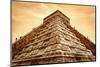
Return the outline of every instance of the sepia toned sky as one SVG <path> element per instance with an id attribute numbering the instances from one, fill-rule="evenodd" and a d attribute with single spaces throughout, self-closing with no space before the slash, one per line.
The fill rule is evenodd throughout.
<path id="1" fill-rule="evenodd" d="M 59 10 L 63 13 L 68 17 L 70 18 L 70 23 L 72 27 L 76 27 L 74 28 L 76 29 L 85 36 L 89 38 L 91 41 L 95 43 L 95 6 L 82 6 L 78 5 L 58 4 L 43 3 L 39 3 L 25 2 L 17 2 L 13 1 L 12 4 L 12 42 L 15 42 L 16 37 L 19 38 L 21 36 L 23 36 L 29 32 L 34 28 L 38 26 L 43 23 L 43 18 L 44 18 L 52 13 L 57 10 Z"/>

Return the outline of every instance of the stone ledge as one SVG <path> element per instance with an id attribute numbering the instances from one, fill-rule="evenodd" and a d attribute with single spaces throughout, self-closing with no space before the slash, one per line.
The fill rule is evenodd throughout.
<path id="1" fill-rule="evenodd" d="M 95 61 L 96 59 L 95 58 L 81 57 L 73 57 L 59 56 L 56 56 L 52 57 L 48 57 L 42 58 L 32 59 L 24 61 L 13 62 L 12 66 L 16 66 L 25 65 L 31 65 L 44 64 L 49 64 L 62 63 L 67 63 L 74 62 L 72 63 L 77 62 L 84 62 Z"/>

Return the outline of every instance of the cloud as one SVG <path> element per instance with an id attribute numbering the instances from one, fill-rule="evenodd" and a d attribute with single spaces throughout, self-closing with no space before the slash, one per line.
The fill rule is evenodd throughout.
<path id="1" fill-rule="evenodd" d="M 49 15 L 56 10 L 60 10 L 62 12 L 67 16 L 69 17 L 71 21 L 70 22 L 71 25 L 73 26 L 80 32 L 85 36 L 87 37 L 87 35 L 89 39 L 95 43 L 95 7 L 93 6 L 85 6 L 73 5 L 55 4 L 45 3 L 41 3 L 25 2 L 16 2 L 14 1 L 12 5 L 12 29 L 13 33 L 12 31 L 13 43 L 16 37 L 18 37 L 23 36 L 28 33 L 28 32 L 32 30 L 32 28 L 36 27 L 43 23 L 43 18 L 44 18 Z"/>

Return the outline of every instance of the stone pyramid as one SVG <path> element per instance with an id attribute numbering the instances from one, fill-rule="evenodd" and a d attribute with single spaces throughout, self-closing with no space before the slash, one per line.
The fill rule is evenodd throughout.
<path id="1" fill-rule="evenodd" d="M 88 46 L 92 44 L 92 46 L 95 46 L 91 41 L 87 39 L 81 34 L 76 30 L 75 29 L 71 27 L 70 23 L 70 19 L 61 12 L 58 10 L 56 11 L 45 18 L 44 19 L 43 24 L 38 27 L 34 29 L 26 35 L 24 36 L 13 44 L 13 50 L 12 48 L 13 54 L 13 62 L 12 60 L 13 65 L 26 65 L 43 64 L 56 63 L 73 62 L 90 61 L 95 61 L 95 56 L 94 51 L 95 53 L 95 48 L 93 49 L 86 46 Z M 83 41 L 81 40 L 84 39 Z"/>

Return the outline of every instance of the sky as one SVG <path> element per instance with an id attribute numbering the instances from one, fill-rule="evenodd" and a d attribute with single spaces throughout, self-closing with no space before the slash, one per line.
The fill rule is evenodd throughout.
<path id="1" fill-rule="evenodd" d="M 29 32 L 34 28 L 39 26 L 39 25 L 43 23 L 43 19 L 52 13 L 57 10 L 59 10 L 68 17 L 70 18 L 70 25 L 76 29 L 82 34 L 94 43 L 95 43 L 95 19 L 96 21 L 95 16 L 95 6 L 86 6 L 78 5 L 62 4 L 57 4 L 47 3 L 43 3 L 27 2 L 19 2 L 13 1 L 12 4 L 12 43 L 15 42 L 15 39 L 25 35 Z"/>

